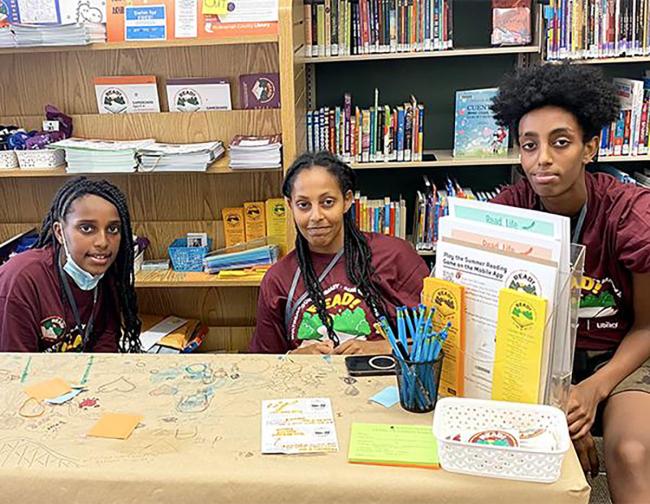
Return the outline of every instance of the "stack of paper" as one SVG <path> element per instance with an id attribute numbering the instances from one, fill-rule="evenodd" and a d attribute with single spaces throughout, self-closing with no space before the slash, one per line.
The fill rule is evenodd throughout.
<path id="1" fill-rule="evenodd" d="M 16 45 L 15 35 L 14 34 L 10 27 L 4 27 L 0 29 L 0 48 L 6 48 L 15 47 Z"/>
<path id="2" fill-rule="evenodd" d="M 210 164 L 223 156 L 225 151 L 222 141 L 213 141 L 215 142 L 186 144 L 170 144 L 156 143 L 149 145 L 138 151 L 139 167 L 139 171 L 197 171 L 202 172 L 206 171 Z"/>
<path id="3" fill-rule="evenodd" d="M 276 245 L 268 245 L 244 251 L 222 254 L 209 254 L 204 260 L 204 266 L 206 271 L 210 273 L 218 273 L 224 270 L 236 270 L 268 265 L 275 263 L 278 258 L 280 248 Z"/>
<path id="4" fill-rule="evenodd" d="M 244 136 L 238 135 L 232 141 L 230 145 L 230 167 L 234 169 L 278 168 L 281 166 L 281 135 L 263 136 Z"/>
<path id="5" fill-rule="evenodd" d="M 18 47 L 51 46 L 86 45 L 93 43 L 102 43 L 106 41 L 106 28 L 104 24 L 100 23 L 88 23 L 82 24 L 61 24 L 49 25 L 27 24 L 13 24 L 12 28 L 15 34 L 16 43 Z"/>
<path id="6" fill-rule="evenodd" d="M 137 165 L 136 152 L 154 143 L 153 139 L 129 141 L 118 141 L 95 139 L 69 138 L 49 145 L 53 148 L 61 148 L 65 150 L 67 163 L 66 172 L 71 173 L 111 173 L 134 172 Z"/>
<path id="7" fill-rule="evenodd" d="M 548 388 L 550 355 L 553 338 L 570 338 L 570 284 L 567 280 L 570 269 L 570 218 L 552 214 L 456 198 L 449 198 L 449 216 L 440 219 L 435 276 L 462 285 L 465 289 L 466 324 L 464 358 L 464 397 L 507 400 L 514 395 L 531 394 L 541 403 Z M 523 292 L 546 300 L 548 309 L 534 321 L 541 329 L 543 341 L 515 342 L 497 347 L 495 340 L 501 336 L 498 301 L 504 288 Z M 531 335 L 528 324 L 534 322 L 529 303 L 524 302 L 519 306 L 509 306 L 512 315 L 518 317 L 519 328 Z M 500 376 L 499 390 L 493 388 L 495 373 L 505 373 L 508 377 Z M 534 378 L 527 372 L 534 368 L 539 370 Z M 502 337 L 508 338 L 514 335 L 512 331 Z"/>

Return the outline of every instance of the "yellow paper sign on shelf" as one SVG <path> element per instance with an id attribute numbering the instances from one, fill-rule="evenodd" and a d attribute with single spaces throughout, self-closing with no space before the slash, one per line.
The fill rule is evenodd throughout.
<path id="1" fill-rule="evenodd" d="M 226 14 L 228 11 L 228 0 L 203 0 L 202 7 L 202 14 L 219 15 Z"/>
<path id="2" fill-rule="evenodd" d="M 243 207 L 238 207 L 236 208 L 226 208 L 222 209 L 222 213 L 226 246 L 229 247 L 239 243 L 242 243 L 246 241 L 245 235 L 244 216 L 244 211 Z"/>
<path id="3" fill-rule="evenodd" d="M 260 238 L 264 238 L 266 235 L 265 202 L 244 202 L 244 216 L 246 240 L 249 241 Z"/>
<path id="4" fill-rule="evenodd" d="M 546 299 L 520 291 L 505 288 L 500 290 L 497 325 L 495 357 L 492 392 L 492 399 L 505 401 L 529 403 L 539 403 L 539 396 L 547 304 Z"/>
<path id="5" fill-rule="evenodd" d="M 447 339 L 443 345 L 444 358 L 439 391 L 440 395 L 444 397 L 455 396 L 462 397 L 464 389 L 463 385 L 464 381 L 465 322 L 464 287 L 455 283 L 432 277 L 424 278 L 424 284 L 422 294 L 422 303 L 429 308 L 435 308 L 433 319 L 433 326 L 436 331 L 442 330 L 447 324 L 451 323 Z"/>

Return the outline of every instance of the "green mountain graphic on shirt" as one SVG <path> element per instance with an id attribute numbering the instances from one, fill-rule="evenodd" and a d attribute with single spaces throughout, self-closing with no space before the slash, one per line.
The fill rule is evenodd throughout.
<path id="1" fill-rule="evenodd" d="M 363 309 L 358 307 L 353 310 L 346 309 L 332 316 L 334 332 L 343 333 L 358 337 L 370 335 L 371 329 Z M 305 312 L 298 330 L 297 336 L 299 340 L 321 340 L 322 334 L 318 332 L 319 328 L 325 327 L 317 313 L 312 314 L 308 312 Z"/>

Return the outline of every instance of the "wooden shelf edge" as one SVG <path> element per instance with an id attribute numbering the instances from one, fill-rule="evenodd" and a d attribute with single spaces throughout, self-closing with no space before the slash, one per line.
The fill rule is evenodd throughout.
<path id="1" fill-rule="evenodd" d="M 355 55 L 320 57 L 307 57 L 303 55 L 299 55 L 296 59 L 298 63 L 329 63 L 359 61 L 386 60 L 422 58 L 451 57 L 476 56 L 497 55 L 541 53 L 540 46 L 532 46 L 493 47 L 487 48 L 482 48 L 454 49 L 430 51 L 387 53 L 379 53 Z"/>
<path id="2" fill-rule="evenodd" d="M 572 58 L 545 60 L 545 63 L 554 64 L 560 64 L 568 61 L 573 64 L 619 64 L 642 63 L 650 62 L 650 55 L 645 56 L 622 56 L 618 57 L 596 58 L 574 59 Z"/>
<path id="3" fill-rule="evenodd" d="M 437 160 L 431 161 L 392 162 L 351 163 L 350 166 L 354 169 L 393 169 L 438 168 L 464 166 L 502 166 L 515 165 L 519 163 L 519 157 L 517 153 L 513 151 L 506 157 L 482 158 L 456 158 L 452 156 L 452 152 L 447 150 L 433 150 Z"/>
<path id="4" fill-rule="evenodd" d="M 282 173 L 282 168 L 231 169 L 229 166 L 229 157 L 226 155 L 210 165 L 206 171 L 183 171 L 185 170 L 171 171 L 125 172 L 106 172 L 70 173 L 66 172 L 65 165 L 52 169 L 37 170 L 19 169 L 6 170 L 0 169 L 0 178 L 31 178 L 54 177 L 95 176 L 113 176 L 117 175 L 140 176 L 163 175 L 196 174 L 210 175 L 217 174 L 233 174 L 275 172 Z"/>
<path id="5" fill-rule="evenodd" d="M 252 35 L 240 37 L 233 37 L 214 39 L 198 39 L 143 42 L 98 43 L 81 46 L 44 46 L 12 48 L 4 48 L 0 49 L 0 55 L 13 54 L 51 53 L 64 52 L 93 51 L 119 50 L 161 48 L 190 47 L 216 46 L 223 45 L 242 45 L 268 43 L 277 43 L 279 40 L 279 34 L 271 35 Z"/>
<path id="6" fill-rule="evenodd" d="M 230 287 L 260 287 L 261 280 L 220 280 L 214 275 L 202 272 L 178 272 L 171 270 L 157 271 L 140 272 L 136 274 L 135 285 L 136 288 L 189 288 Z"/>

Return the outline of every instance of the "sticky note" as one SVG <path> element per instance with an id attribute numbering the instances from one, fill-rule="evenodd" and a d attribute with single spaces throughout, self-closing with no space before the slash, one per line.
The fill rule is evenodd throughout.
<path id="1" fill-rule="evenodd" d="M 208 14 L 213 15 L 222 15 L 228 13 L 228 0 L 203 0 L 202 11 L 204 15 Z"/>
<path id="2" fill-rule="evenodd" d="M 47 399 L 55 398 L 68 393 L 72 390 L 65 380 L 59 378 L 55 378 L 50 380 L 45 381 L 26 387 L 24 390 L 26 394 L 40 401 Z"/>
<path id="3" fill-rule="evenodd" d="M 144 417 L 137 415 L 114 413 L 105 413 L 90 430 L 87 435 L 89 436 L 98 437 L 120 439 L 125 439 L 129 437 L 138 424 Z"/>
<path id="4" fill-rule="evenodd" d="M 370 400 L 379 404 L 387 408 L 389 408 L 393 406 L 399 402 L 399 396 L 397 386 L 391 386 L 387 387 L 370 398 Z"/>
<path id="5" fill-rule="evenodd" d="M 348 456 L 349 462 L 354 463 L 419 467 L 435 469 L 439 466 L 436 440 L 434 436 L 430 425 L 402 425 L 386 424 L 352 423 Z"/>

